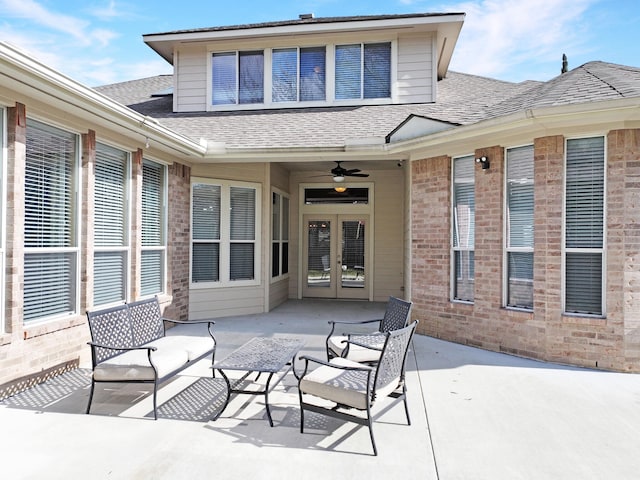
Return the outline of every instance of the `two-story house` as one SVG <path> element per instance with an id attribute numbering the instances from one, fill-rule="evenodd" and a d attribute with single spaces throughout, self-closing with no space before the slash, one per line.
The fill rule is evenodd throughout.
<path id="1" fill-rule="evenodd" d="M 172 65 L 175 73 L 88 89 L 7 45 L 0 44 L 0 99 L 4 164 L 2 260 L 5 308 L 0 335 L 0 383 L 8 392 L 18 379 L 72 366 L 87 355 L 85 310 L 158 294 L 169 316 L 196 319 L 269 311 L 289 299 L 321 298 L 384 301 L 391 295 L 412 299 L 422 334 L 539 359 L 622 371 L 640 371 L 640 309 L 636 237 L 640 130 L 640 69 L 592 61 L 546 82 L 511 83 L 448 70 L 465 14 L 451 13 L 324 18 L 302 15 L 295 20 L 148 34 L 142 39 Z"/>

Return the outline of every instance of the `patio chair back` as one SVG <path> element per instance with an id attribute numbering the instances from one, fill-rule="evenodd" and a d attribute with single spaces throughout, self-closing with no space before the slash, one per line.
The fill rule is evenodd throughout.
<path id="1" fill-rule="evenodd" d="M 412 305 L 411 301 L 405 301 L 395 297 L 390 297 L 386 307 L 385 313 L 380 325 L 380 332 L 384 333 L 403 328 L 408 325 L 410 317 L 409 313 Z"/>
<path id="2" fill-rule="evenodd" d="M 88 322 L 92 339 L 95 344 L 116 346 L 124 348 L 131 348 L 134 344 L 131 323 L 127 306 L 123 304 L 112 308 L 105 309 L 98 311 L 91 311 L 87 312 Z M 95 356 L 94 361 L 94 366 L 99 363 L 124 352 L 121 350 L 108 349 L 97 347 L 91 350 Z"/>
<path id="3" fill-rule="evenodd" d="M 375 398 L 383 393 L 386 396 L 399 387 L 404 386 L 405 368 L 406 360 L 411 340 L 418 322 L 414 322 L 403 328 L 387 332 L 387 339 L 378 363 L 375 375 L 371 401 L 375 401 Z"/>

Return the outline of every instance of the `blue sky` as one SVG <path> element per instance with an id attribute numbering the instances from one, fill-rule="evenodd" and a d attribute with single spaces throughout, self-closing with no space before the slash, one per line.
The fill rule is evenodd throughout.
<path id="1" fill-rule="evenodd" d="M 470 0 L 457 2 L 410 0 L 285 0 L 187 1 L 129 0 L 0 0 L 0 40 L 11 43 L 48 65 L 89 87 L 172 72 L 170 66 L 143 43 L 141 35 L 184 29 L 295 19 L 301 13 L 314 13 L 316 17 L 378 14 L 465 12 L 466 17 L 450 68 L 457 71 L 517 82 L 525 80 L 549 80 L 560 73 L 562 53 L 567 53 L 570 69 L 589 61 L 598 60 L 640 67 L 640 2 L 635 0 Z"/>

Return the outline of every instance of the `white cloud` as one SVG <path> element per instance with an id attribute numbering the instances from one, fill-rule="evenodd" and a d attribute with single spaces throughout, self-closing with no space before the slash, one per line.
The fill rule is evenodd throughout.
<path id="1" fill-rule="evenodd" d="M 466 13 L 465 22 L 450 66 L 453 70 L 487 76 L 502 78 L 516 78 L 534 71 L 545 80 L 559 73 L 562 55 L 571 47 L 581 42 L 581 23 L 586 10 L 596 0 L 547 0 L 543 3 L 538 0 L 483 0 L 471 1 L 441 7 L 447 11 L 461 11 Z M 558 68 L 552 72 L 541 72 L 539 65 L 546 62 L 556 62 Z M 531 71 L 527 67 L 527 63 L 531 65 Z M 518 71 L 512 71 L 517 67 Z"/>

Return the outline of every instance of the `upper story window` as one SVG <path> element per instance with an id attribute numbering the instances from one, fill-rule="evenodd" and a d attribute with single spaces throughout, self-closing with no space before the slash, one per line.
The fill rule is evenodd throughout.
<path id="1" fill-rule="evenodd" d="M 326 47 L 312 47 L 310 48 L 296 48 L 274 49 L 272 55 L 272 102 L 318 101 L 326 100 L 326 79 L 325 75 L 326 57 Z"/>
<path id="2" fill-rule="evenodd" d="M 335 57 L 335 94 L 337 100 L 356 99 L 390 98 L 391 94 L 391 43 L 384 43 L 341 45 L 336 46 Z"/>
<path id="3" fill-rule="evenodd" d="M 247 51 L 245 52 L 234 52 L 214 53 L 212 57 L 212 105 L 254 104 L 264 102 L 264 51 Z"/>
<path id="4" fill-rule="evenodd" d="M 232 109 L 289 107 L 293 104 L 309 104 L 320 105 L 391 102 L 393 49 L 392 42 L 379 42 L 305 47 L 267 48 L 259 50 L 214 52 L 210 54 L 210 107 L 215 110 L 228 110 Z"/>

